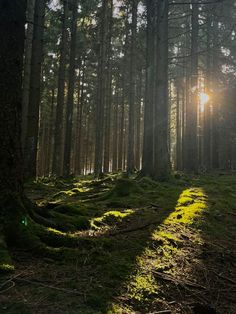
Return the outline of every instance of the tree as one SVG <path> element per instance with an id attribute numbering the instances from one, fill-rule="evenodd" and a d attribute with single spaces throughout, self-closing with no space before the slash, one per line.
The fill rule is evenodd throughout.
<path id="1" fill-rule="evenodd" d="M 27 1 L 27 29 L 25 42 L 24 65 L 23 89 L 22 106 L 22 147 L 24 148 L 25 144 L 25 140 L 27 127 L 27 119 L 29 102 L 30 80 L 31 65 L 32 47 L 33 32 L 34 26 L 34 10 L 35 0 L 31 0 L 33 1 Z"/>
<path id="2" fill-rule="evenodd" d="M 61 172 L 62 166 L 62 159 L 63 145 L 62 147 L 63 139 L 63 130 L 62 126 L 63 116 L 63 111 L 65 96 L 65 81 L 66 61 L 67 51 L 66 53 L 67 41 L 67 30 L 68 8 L 68 1 L 66 0 L 63 3 L 62 27 L 61 35 L 60 48 L 59 72 L 58 77 L 58 88 L 57 97 L 56 116 L 54 136 L 54 148 L 53 155 L 52 174 L 59 176 L 63 173 Z"/>
<path id="3" fill-rule="evenodd" d="M 157 42 L 156 49 L 157 49 L 155 58 L 157 58 L 156 63 L 156 82 L 155 80 L 156 87 L 154 113 L 154 178 L 162 180 L 168 178 L 170 170 L 170 166 L 168 146 L 168 0 L 158 1 L 157 14 Z"/>
<path id="4" fill-rule="evenodd" d="M 199 15 L 199 5 L 194 1 L 192 1 L 192 11 L 191 22 L 192 26 L 191 35 L 191 89 L 190 93 L 191 93 L 190 101 L 186 109 L 186 151 L 185 170 L 188 172 L 198 172 L 198 160 L 197 131 L 197 125 L 198 103 L 198 43 L 199 21 L 198 23 Z"/>
<path id="5" fill-rule="evenodd" d="M 132 3 L 132 13 L 131 32 L 130 55 L 130 64 L 129 93 L 129 109 L 128 140 L 128 144 L 127 167 L 127 172 L 131 174 L 134 170 L 135 166 L 134 149 L 135 133 L 135 88 L 136 81 L 135 83 L 136 75 L 136 66 L 135 61 L 136 57 L 135 52 L 136 54 L 136 47 L 137 25 L 137 16 L 138 4 L 138 0 L 134 0 Z"/>
<path id="6" fill-rule="evenodd" d="M 103 171 L 103 163 L 104 141 L 104 109 L 106 80 L 105 79 L 105 71 L 107 56 L 107 44 L 108 26 L 107 28 L 108 22 L 108 8 L 109 0 L 103 0 L 100 14 L 99 37 L 99 50 L 98 61 L 97 76 L 98 80 L 97 91 L 96 117 L 96 124 L 95 147 L 95 159 L 94 172 L 96 176 L 100 176 Z"/>
<path id="7" fill-rule="evenodd" d="M 63 175 L 67 178 L 70 174 L 71 168 L 71 159 L 72 137 L 72 126 L 73 118 L 74 96 L 75 77 L 76 55 L 76 41 L 77 25 L 78 5 L 78 1 L 74 0 L 72 3 L 72 10 L 71 29 L 71 33 L 70 54 L 69 75 L 68 90 L 67 101 L 66 114 L 65 137 L 64 154 L 63 171 Z"/>
<path id="8" fill-rule="evenodd" d="M 148 33 L 147 38 L 147 71 L 146 94 L 144 132 L 144 141 L 143 164 L 142 173 L 161 180 L 165 179 L 169 176 L 170 167 L 168 147 L 168 64 L 168 1 L 164 0 L 157 3 L 151 0 L 147 2 L 147 8 L 148 20 L 147 29 Z"/>
<path id="9" fill-rule="evenodd" d="M 8 243 L 16 242 L 20 232 L 22 218 L 24 214 L 23 199 L 24 201 L 23 182 L 23 170 L 22 154 L 20 144 L 21 130 L 21 112 L 22 90 L 23 50 L 24 52 L 25 18 L 25 2 L 16 0 L 9 1 L 5 0 L 0 0 L 0 35 L 2 42 L 0 46 L 0 108 L 0 139 L 1 143 L 0 158 L 0 267 L 7 268 L 11 263 L 10 259 L 6 251 L 5 241 Z"/>
<path id="10" fill-rule="evenodd" d="M 24 160 L 25 176 L 34 178 L 36 175 L 37 151 L 38 141 L 39 117 L 39 110 L 41 98 L 40 99 L 41 76 L 41 70 L 43 54 L 43 45 L 44 23 L 46 3 L 46 0 L 36 0 L 35 3 L 34 26 L 32 49 L 31 65 L 30 86 L 29 98 L 28 117 L 26 137 L 25 144 L 25 151 Z"/>

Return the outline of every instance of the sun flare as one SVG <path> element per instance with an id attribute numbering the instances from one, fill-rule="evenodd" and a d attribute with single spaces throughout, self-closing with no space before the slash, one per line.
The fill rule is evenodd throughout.
<path id="1" fill-rule="evenodd" d="M 202 91 L 199 95 L 200 105 L 205 105 L 209 100 L 209 95 L 203 92 Z"/>

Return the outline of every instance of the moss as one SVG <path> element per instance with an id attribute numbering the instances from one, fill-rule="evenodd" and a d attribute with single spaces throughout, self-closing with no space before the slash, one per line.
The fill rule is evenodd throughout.
<path id="1" fill-rule="evenodd" d="M 109 211 L 105 213 L 100 217 L 92 219 L 91 226 L 95 228 L 99 228 L 101 226 L 105 224 L 112 225 L 116 224 L 116 223 L 120 222 L 126 217 L 134 213 L 134 210 L 130 209 L 128 209 L 122 212 L 120 211 Z"/>
<path id="2" fill-rule="evenodd" d="M 56 229 L 50 228 L 46 228 L 40 225 L 35 224 L 35 231 L 36 233 L 43 242 L 50 246 L 55 247 L 77 247 L 78 245 L 78 241 L 75 236 L 60 231 Z"/>
<path id="3" fill-rule="evenodd" d="M 150 298 L 150 295 L 152 295 L 156 293 L 158 288 L 157 284 L 154 278 L 151 274 L 147 274 L 137 273 L 132 279 L 130 283 L 129 292 L 129 296 L 133 299 L 139 302 L 142 301 L 142 303 L 145 299 Z"/>
<path id="4" fill-rule="evenodd" d="M 170 214 L 168 218 L 167 219 L 166 218 L 164 223 L 167 224 L 175 224 L 177 223 L 190 224 L 194 223 L 195 219 L 208 209 L 208 205 L 206 201 L 206 196 L 204 190 L 200 188 L 190 188 L 192 189 L 187 189 L 183 191 L 178 200 L 177 205 L 174 212 Z"/>
<path id="5" fill-rule="evenodd" d="M 72 215 L 86 216 L 88 213 L 88 212 L 87 208 L 82 206 L 83 205 L 73 204 L 61 204 L 63 205 L 56 206 L 54 209 L 54 211 L 58 212 L 63 214 Z"/>
<path id="6" fill-rule="evenodd" d="M 71 216 L 55 212 L 53 212 L 53 214 L 54 220 L 59 230 L 64 231 L 71 231 L 84 230 L 89 229 L 90 225 L 90 221 L 88 217 L 84 216 Z"/>
<path id="7" fill-rule="evenodd" d="M 137 181 L 140 187 L 146 189 L 158 188 L 161 185 L 156 181 L 155 181 L 148 177 L 143 177 Z"/>
<path id="8" fill-rule="evenodd" d="M 14 266 L 12 262 L 12 260 L 10 256 L 5 242 L 3 238 L 0 238 L 0 273 L 5 272 L 13 271 L 14 270 Z"/>
<path id="9" fill-rule="evenodd" d="M 128 196 L 133 193 L 134 194 L 138 194 L 143 192 L 141 188 L 136 181 L 123 178 L 120 178 L 122 179 L 117 180 L 116 184 L 112 191 L 112 194 L 116 196 L 121 197 Z"/>

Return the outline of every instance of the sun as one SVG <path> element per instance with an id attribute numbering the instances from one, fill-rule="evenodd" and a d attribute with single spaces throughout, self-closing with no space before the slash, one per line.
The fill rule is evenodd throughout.
<path id="1" fill-rule="evenodd" d="M 209 95 L 203 92 L 200 92 L 199 97 L 200 105 L 204 106 L 209 100 Z"/>
<path id="2" fill-rule="evenodd" d="M 203 113 L 205 108 L 205 104 L 209 101 L 209 95 L 203 92 L 200 92 L 199 94 L 199 98 L 200 112 Z"/>

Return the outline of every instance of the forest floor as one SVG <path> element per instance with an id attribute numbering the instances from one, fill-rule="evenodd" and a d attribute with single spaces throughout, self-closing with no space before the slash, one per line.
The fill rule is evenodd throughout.
<path id="1" fill-rule="evenodd" d="M 11 252 L 15 265 L 15 273 L 0 275 L 0 313 L 70 314 L 77 313 L 87 314 L 94 313 L 116 314 L 193 313 L 213 313 L 232 314 L 236 313 L 236 245 L 235 241 L 236 229 L 236 176 L 206 176 L 191 178 L 179 176 L 167 182 L 157 183 L 148 178 L 132 179 L 123 178 L 119 175 L 110 175 L 101 180 L 94 181 L 91 177 L 55 181 L 46 179 L 25 185 L 27 194 L 45 213 L 53 209 L 61 219 L 57 229 L 47 228 L 50 234 L 65 236 L 68 241 L 68 248 L 59 248 L 56 242 L 51 244 L 50 249 L 62 255 L 55 260 L 49 256 L 35 256 L 26 251 L 12 248 Z M 70 245 L 70 238 L 74 245 Z"/>

